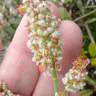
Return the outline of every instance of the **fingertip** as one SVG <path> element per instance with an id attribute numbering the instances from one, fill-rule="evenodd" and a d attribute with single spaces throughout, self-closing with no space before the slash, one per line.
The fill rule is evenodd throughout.
<path id="1" fill-rule="evenodd" d="M 62 63 L 63 69 L 62 68 L 64 74 L 65 73 L 69 70 L 69 68 L 73 67 L 72 66 L 72 61 L 80 54 L 82 46 L 82 40 L 83 42 L 82 38 L 82 34 L 81 30 L 78 25 L 73 22 L 74 21 L 65 20 L 64 22 L 63 20 L 59 26 L 59 30 L 61 34 L 61 39 L 64 43 L 62 47 L 63 57 Z"/>
<path id="2" fill-rule="evenodd" d="M 21 21 L 16 31 L 12 41 L 10 45 L 11 48 L 14 49 L 18 50 L 20 52 L 24 52 L 29 51 L 26 45 L 26 44 L 28 40 L 28 32 L 26 27 L 28 23 L 29 19 L 27 15 L 24 15 L 24 16 Z"/>
<path id="3" fill-rule="evenodd" d="M 53 82 L 51 76 L 49 75 L 45 72 L 43 73 L 42 73 L 39 79 L 36 87 L 34 92 L 32 96 L 54 96 L 54 91 L 53 88 L 54 90 L 53 86 Z"/>
<path id="4" fill-rule="evenodd" d="M 57 5 L 51 2 L 49 4 L 49 8 L 52 14 L 52 16 L 56 16 L 58 19 L 60 16 L 59 9 Z"/>
<path id="5" fill-rule="evenodd" d="M 66 44 L 66 47 L 69 43 L 70 45 L 70 49 L 74 48 L 75 49 L 77 49 L 77 55 L 75 54 L 73 54 L 77 56 L 80 52 L 82 50 L 80 50 L 82 47 L 83 37 L 82 32 L 79 26 L 74 22 L 69 20 L 64 20 L 66 21 L 62 21 L 60 25 L 59 29 L 61 33 L 63 38 L 61 39 L 65 39 L 65 43 L 63 44 Z M 76 50 L 73 51 L 75 52 Z"/>

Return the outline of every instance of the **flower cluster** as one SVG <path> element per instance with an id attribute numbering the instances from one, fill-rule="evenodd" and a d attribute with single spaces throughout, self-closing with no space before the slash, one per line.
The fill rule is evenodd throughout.
<path id="1" fill-rule="evenodd" d="M 27 45 L 29 49 L 30 49 L 33 54 L 32 60 L 39 66 L 40 71 L 44 71 L 47 70 L 54 76 L 52 76 L 55 83 L 55 86 L 59 87 L 57 85 L 57 68 L 56 68 L 58 63 L 62 58 L 61 42 L 60 37 L 60 32 L 58 32 L 57 27 L 58 29 L 58 25 L 61 21 L 61 19 L 57 18 L 54 16 L 53 17 L 49 9 L 50 1 L 48 0 L 24 0 L 22 5 L 18 8 L 18 10 L 21 14 L 21 15 L 25 13 L 28 15 L 29 19 L 30 19 L 28 23 L 27 28 L 29 32 L 29 39 Z M 55 96 L 58 96 L 58 88 L 54 89 L 55 92 Z"/>
<path id="2" fill-rule="evenodd" d="M 38 65 L 42 66 L 44 69 L 49 67 L 50 66 L 54 63 L 55 64 L 62 59 L 61 43 L 60 40 L 60 34 L 57 29 L 58 25 L 58 24 L 60 21 L 60 19 L 58 19 L 54 16 L 51 16 L 50 10 L 48 9 L 48 5 L 50 2 L 46 0 L 32 0 L 34 1 L 30 1 L 32 2 L 30 3 L 26 1 L 22 1 L 24 2 L 22 8 L 23 9 L 27 9 L 22 11 L 23 12 L 25 11 L 29 17 L 30 19 L 29 23 L 27 27 L 28 27 L 29 35 L 29 39 L 27 44 L 28 48 L 32 49 L 31 50 L 34 54 L 32 60 Z"/>
<path id="3" fill-rule="evenodd" d="M 0 94 L 2 94 L 2 96 L 19 96 L 21 95 L 16 95 L 12 93 L 8 88 L 7 90 L 7 87 L 5 83 L 1 83 L 0 81 Z"/>
<path id="4" fill-rule="evenodd" d="M 83 89 L 86 84 L 84 80 L 88 73 L 86 70 L 86 66 L 88 65 L 89 61 L 89 60 L 81 56 L 77 58 L 78 59 L 73 62 L 73 66 L 72 69 L 69 70 L 68 73 L 66 73 L 64 78 L 62 80 L 65 86 L 65 90 L 69 92 L 76 92 Z"/>

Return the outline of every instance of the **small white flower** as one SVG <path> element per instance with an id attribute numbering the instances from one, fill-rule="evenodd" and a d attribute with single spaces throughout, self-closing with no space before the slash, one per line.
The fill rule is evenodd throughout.
<path id="1" fill-rule="evenodd" d="M 50 65 L 52 61 L 52 60 L 48 58 L 47 60 Z"/>
<path id="2" fill-rule="evenodd" d="M 51 26 L 55 26 L 56 24 L 53 20 L 51 23 Z"/>
<path id="3" fill-rule="evenodd" d="M 46 23 L 43 19 L 41 20 L 39 20 L 38 23 L 40 25 L 45 25 Z"/>
<path id="4" fill-rule="evenodd" d="M 84 82 L 84 78 L 86 75 L 86 71 L 85 73 L 84 71 L 83 75 L 84 73 L 83 77 L 82 77 L 82 73 L 81 74 L 80 71 L 72 69 L 71 68 L 67 74 L 66 72 L 64 79 L 63 77 L 62 81 L 65 86 L 65 90 L 70 92 L 74 91 L 72 92 L 79 91 L 81 89 L 83 89 L 86 83 Z"/>
<path id="5" fill-rule="evenodd" d="M 65 3 L 65 0 L 61 0 L 62 3 Z"/>
<path id="6" fill-rule="evenodd" d="M 36 5 L 40 3 L 40 0 L 33 0 L 33 3 Z"/>
<path id="7" fill-rule="evenodd" d="M 34 8 L 34 11 L 38 13 L 39 11 L 39 9 L 38 8 Z"/>
<path id="8" fill-rule="evenodd" d="M 44 19 L 44 16 L 41 14 L 39 14 L 38 17 L 40 19 Z"/>
<path id="9" fill-rule="evenodd" d="M 35 20 L 34 16 L 32 19 L 31 17 L 31 19 L 32 24 Z"/>
<path id="10" fill-rule="evenodd" d="M 43 30 L 39 29 L 38 28 L 37 33 L 38 35 L 42 36 L 43 34 Z"/>
<path id="11" fill-rule="evenodd" d="M 47 45 L 49 49 L 51 46 L 52 48 L 52 42 L 50 40 Z"/>
<path id="12" fill-rule="evenodd" d="M 49 32 L 53 32 L 54 29 L 52 27 L 48 27 L 47 30 Z"/>
<path id="13" fill-rule="evenodd" d="M 12 6 L 11 5 L 9 9 L 10 13 L 10 14 L 15 15 L 16 15 L 16 11 L 14 7 Z"/>
<path id="14" fill-rule="evenodd" d="M 56 31 L 52 33 L 52 37 L 57 37 L 61 34 L 57 31 Z"/>
<path id="15" fill-rule="evenodd" d="M 44 76 L 48 76 L 52 77 L 52 76 L 48 70 L 43 73 Z"/>
<path id="16" fill-rule="evenodd" d="M 31 10 L 32 12 L 32 8 L 28 7 L 26 10 L 27 14 L 30 14 L 30 12 L 32 16 Z"/>
<path id="17" fill-rule="evenodd" d="M 62 56 L 58 56 L 57 60 L 59 61 L 62 60 Z"/>
<path id="18" fill-rule="evenodd" d="M 68 78 L 63 78 L 62 81 L 64 85 L 66 84 L 68 80 L 66 79 Z"/>
<path id="19" fill-rule="evenodd" d="M 32 37 L 33 33 L 31 32 L 28 36 L 30 39 Z"/>
<path id="20" fill-rule="evenodd" d="M 30 0 L 23 0 L 22 3 L 25 3 L 26 2 Z"/>
<path id="21" fill-rule="evenodd" d="M 3 0 L 6 2 L 4 2 L 7 7 L 8 7 L 9 9 L 12 4 L 12 0 Z"/>

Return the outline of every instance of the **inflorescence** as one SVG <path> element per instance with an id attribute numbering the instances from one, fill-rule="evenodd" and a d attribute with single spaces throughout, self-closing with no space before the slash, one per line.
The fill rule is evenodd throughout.
<path id="1" fill-rule="evenodd" d="M 73 93 L 80 91 L 78 90 L 82 90 L 86 84 L 84 80 L 85 80 L 85 76 L 86 77 L 88 73 L 86 69 L 86 67 L 89 63 L 89 60 L 88 59 L 81 56 L 79 57 L 73 62 L 73 67 L 67 72 L 69 73 L 66 73 L 64 78 L 62 80 L 65 86 L 65 90 L 69 92 L 75 92 Z"/>

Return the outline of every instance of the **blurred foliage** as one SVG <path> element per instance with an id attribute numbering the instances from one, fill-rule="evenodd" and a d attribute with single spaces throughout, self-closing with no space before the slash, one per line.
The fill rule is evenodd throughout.
<path id="1" fill-rule="evenodd" d="M 84 90 L 81 91 L 81 96 L 96 96 L 96 0 L 62 0 L 64 3 L 64 7 L 60 7 L 60 12 L 62 20 L 63 20 L 67 19 L 72 20 L 78 24 L 81 28 L 83 33 L 83 54 L 87 55 L 90 60 L 90 64 L 87 67 L 88 72 L 88 77 L 86 77 L 86 81 L 87 85 L 86 85 Z M 20 2 L 20 0 L 0 0 L 0 38 L 2 38 L 3 42 L 5 47 L 7 47 L 12 38 L 17 27 L 20 22 L 20 19 L 22 19 L 18 16 L 17 15 L 16 9 L 18 6 Z"/>
<path id="2" fill-rule="evenodd" d="M 11 40 L 18 25 L 20 20 L 20 17 L 17 16 L 17 13 L 16 8 L 17 8 L 20 1 L 21 0 L 0 0 L 0 37 L 2 40 L 4 44 L 4 47 L 7 47 Z"/>

